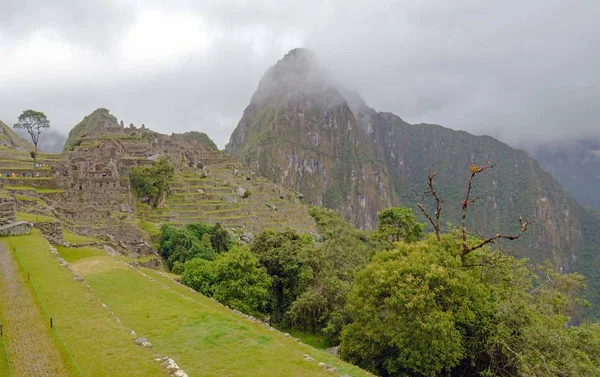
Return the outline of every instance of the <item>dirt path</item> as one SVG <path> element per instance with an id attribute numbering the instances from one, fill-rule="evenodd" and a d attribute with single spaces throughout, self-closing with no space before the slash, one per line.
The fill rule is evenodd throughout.
<path id="1" fill-rule="evenodd" d="M 69 376 L 70 374 L 65 367 L 63 360 L 50 335 L 48 320 L 37 305 L 26 281 L 19 272 L 17 263 L 3 242 L 0 242 L 0 310 L 4 323 L 4 329 L 8 349 L 11 359 L 15 377 Z"/>

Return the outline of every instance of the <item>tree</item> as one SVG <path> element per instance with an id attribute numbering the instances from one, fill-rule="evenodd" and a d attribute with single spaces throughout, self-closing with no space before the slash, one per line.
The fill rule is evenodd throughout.
<path id="1" fill-rule="evenodd" d="M 142 167 L 133 167 L 131 177 L 132 184 L 136 192 L 137 196 L 147 203 L 154 207 L 158 206 L 168 192 L 169 186 L 173 179 L 174 173 L 174 169 L 167 156 L 161 156 L 152 166 Z"/>
<path id="2" fill-rule="evenodd" d="M 382 211 L 378 212 L 378 222 L 376 234 L 379 238 L 393 242 L 398 242 L 402 240 L 405 242 L 414 242 L 422 238 L 425 227 L 425 224 L 417 222 L 412 210 L 408 208 L 398 207 L 400 208 L 389 208 Z"/>
<path id="3" fill-rule="evenodd" d="M 364 270 L 359 272 L 347 301 L 347 309 L 352 321 L 342 332 L 341 354 L 345 358 L 383 376 L 534 376 L 538 377 L 600 375 L 600 325 L 585 323 L 578 327 L 569 327 L 581 301 L 576 297 L 583 286 L 583 276 L 578 274 L 562 274 L 555 272 L 549 263 L 532 271 L 524 260 L 519 260 L 489 248 L 497 239 L 517 240 L 532 222 L 520 219 L 520 233 L 513 235 L 496 234 L 485 237 L 472 237 L 466 226 L 467 210 L 488 192 L 477 196 L 472 194 L 473 179 L 482 172 L 493 167 L 471 165 L 465 198 L 461 203 L 462 212 L 461 227 L 449 234 L 441 234 L 440 219 L 443 201 L 435 190 L 433 182 L 436 172 L 429 173 L 429 194 L 437 201 L 433 217 L 422 204 L 417 204 L 436 231 L 419 242 L 395 244 L 394 249 L 378 253 Z"/>
<path id="4" fill-rule="evenodd" d="M 259 265 L 257 258 L 245 248 L 240 247 L 221 254 L 213 261 L 209 261 L 197 258 L 187 262 L 182 276 L 182 283 L 233 308 L 249 314 L 261 314 L 267 311 L 270 295 L 271 282 L 266 272 Z"/>
<path id="5" fill-rule="evenodd" d="M 316 222 L 317 229 L 323 240 L 314 246 L 317 248 L 318 262 L 315 266 L 315 277 L 307 288 L 292 304 L 286 314 L 292 327 L 300 330 L 324 335 L 330 345 L 338 345 L 341 330 L 349 321 L 349 317 L 346 307 L 346 297 L 350 290 L 356 272 L 365 267 L 376 252 L 385 249 L 388 243 L 368 236 L 366 232 L 357 229 L 344 221 L 332 210 L 320 207 L 310 207 L 309 212 Z"/>
<path id="6" fill-rule="evenodd" d="M 38 144 L 41 133 L 50 128 L 50 123 L 45 114 L 41 112 L 29 109 L 24 111 L 18 118 L 18 123 L 14 124 L 13 128 L 26 130 L 29 134 L 34 145 L 34 149 L 32 156 L 34 160 L 34 164 L 37 164 Z"/>
<path id="7" fill-rule="evenodd" d="M 194 258 L 200 258 L 208 260 L 214 259 L 216 255 L 210 243 L 210 239 L 198 238 L 193 232 L 188 229 L 177 228 L 167 224 L 164 224 L 161 229 L 161 236 L 159 242 L 159 252 L 166 261 L 168 266 L 171 271 L 176 266 L 176 262 L 183 263 Z"/>
<path id="8" fill-rule="evenodd" d="M 256 237 L 250 246 L 250 250 L 258 259 L 260 263 L 266 270 L 272 281 L 272 297 L 273 301 L 271 317 L 274 322 L 283 325 L 288 325 L 285 320 L 285 315 L 291 305 L 307 288 L 314 280 L 316 268 L 319 258 L 311 236 L 307 234 L 299 234 L 289 228 L 282 232 L 276 232 L 272 230 L 265 230 Z"/>
<path id="9" fill-rule="evenodd" d="M 223 228 L 221 224 L 217 222 L 211 230 L 211 243 L 214 250 L 218 253 L 226 252 L 230 249 L 233 243 L 232 237 L 229 232 L 224 228 Z"/>
<path id="10" fill-rule="evenodd" d="M 543 266 L 538 275 L 527 267 L 526 262 L 482 247 L 464 256 L 461 230 L 452 234 L 441 235 L 439 242 L 435 235 L 428 235 L 423 241 L 396 244 L 395 249 L 378 253 L 370 264 L 357 275 L 353 289 L 348 298 L 348 308 L 354 321 L 342 331 L 341 355 L 346 359 L 382 376 L 568 376 L 600 375 L 600 329 L 598 325 L 566 326 L 575 310 L 577 292 L 582 288 L 583 276 L 576 274 L 561 274 L 554 272 L 550 266 Z M 481 240 L 467 238 L 468 247 L 476 246 Z"/>
<path id="11" fill-rule="evenodd" d="M 480 195 L 473 197 L 473 180 L 479 174 L 489 169 L 495 168 L 496 163 L 489 165 L 483 165 L 479 166 L 475 165 L 470 165 L 470 175 L 467 184 L 465 199 L 460 202 L 462 211 L 461 222 L 462 254 L 463 258 L 472 251 L 482 248 L 486 245 L 495 243 L 498 239 L 505 239 L 510 241 L 519 239 L 527 230 L 528 226 L 533 224 L 537 221 L 529 221 L 519 217 L 520 232 L 515 235 L 508 235 L 497 233 L 491 236 L 481 239 L 480 242 L 474 245 L 468 245 L 467 240 L 469 236 L 469 232 L 467 229 L 467 220 L 468 210 L 472 205 L 485 197 L 492 190 L 489 189 Z M 422 198 L 423 200 L 426 196 L 430 196 L 435 199 L 436 207 L 433 217 L 428 211 L 423 204 L 417 202 L 417 205 L 433 227 L 438 241 L 440 240 L 441 230 L 440 221 L 444 200 L 440 198 L 434 186 L 434 178 L 438 172 L 428 172 L 428 190 Z"/>

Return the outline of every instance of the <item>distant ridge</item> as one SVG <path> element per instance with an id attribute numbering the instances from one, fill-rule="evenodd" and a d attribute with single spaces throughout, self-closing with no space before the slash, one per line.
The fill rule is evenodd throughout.
<path id="1" fill-rule="evenodd" d="M 472 228 L 481 233 L 518 230 L 518 216 L 538 220 L 536 226 L 522 239 L 505 247 L 517 255 L 538 262 L 549 260 L 561 271 L 581 270 L 581 266 L 593 264 L 600 270 L 600 249 L 593 241 L 595 235 L 600 235 L 600 217 L 590 216 L 537 161 L 531 158 L 523 151 L 515 149 L 489 136 L 477 136 L 431 124 L 411 125 L 392 113 L 374 111 L 357 94 L 336 83 L 308 49 L 295 49 L 266 71 L 231 137 L 226 149 L 275 183 L 280 183 L 303 194 L 307 203 L 329 207 L 360 228 L 372 228 L 376 225 L 377 212 L 389 206 L 409 206 L 420 215 L 416 205 L 426 188 L 428 169 L 437 170 L 436 182 L 439 192 L 445 198 L 444 221 L 458 224 L 462 199 L 471 164 L 498 163 L 495 168 L 478 177 L 475 190 L 494 189 L 491 193 L 474 207 L 468 219 Z M 596 302 L 600 303 L 600 278 L 595 288 Z"/>
<path id="2" fill-rule="evenodd" d="M 13 148 L 25 150 L 33 150 L 33 144 L 25 139 L 21 137 L 14 132 L 11 127 L 0 121 L 0 145 Z"/>

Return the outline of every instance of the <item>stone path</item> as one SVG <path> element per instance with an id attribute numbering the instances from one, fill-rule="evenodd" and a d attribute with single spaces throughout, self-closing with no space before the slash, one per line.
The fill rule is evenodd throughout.
<path id="1" fill-rule="evenodd" d="M 4 330 L 8 348 L 11 359 L 15 377 L 34 377 L 69 376 L 70 374 L 65 367 L 63 360 L 50 335 L 48 319 L 42 313 L 18 268 L 17 262 L 8 250 L 5 244 L 0 241 L 0 310 L 4 325 Z"/>

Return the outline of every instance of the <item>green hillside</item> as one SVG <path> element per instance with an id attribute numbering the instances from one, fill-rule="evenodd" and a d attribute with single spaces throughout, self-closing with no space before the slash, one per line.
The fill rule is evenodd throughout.
<path id="1" fill-rule="evenodd" d="M 0 120 L 0 145 L 17 148 L 25 150 L 33 150 L 33 145 L 29 141 L 21 137 L 14 132 L 11 127 L 8 126 Z"/>
<path id="2" fill-rule="evenodd" d="M 109 113 L 108 109 L 101 108 L 96 110 L 86 117 L 79 123 L 72 128 L 70 132 L 63 148 L 63 151 L 71 151 L 82 142 L 84 137 L 99 131 L 103 128 L 118 127 L 119 125 L 117 118 Z"/>
<path id="3" fill-rule="evenodd" d="M 22 264 L 29 272 L 44 306 L 38 301 L 39 310 L 51 314 L 62 339 L 50 332 L 54 347 L 62 357 L 61 363 L 71 369 L 69 375 L 78 376 L 75 363 L 84 376 L 148 376 L 167 375 L 167 371 L 156 359 L 170 356 L 189 376 L 239 376 L 256 375 L 299 376 L 339 375 L 364 376 L 368 374 L 339 360 L 334 356 L 303 344 L 263 324 L 255 323 L 217 303 L 176 283 L 169 277 L 158 271 L 135 268 L 101 250 L 93 248 L 58 248 L 61 257 L 67 261 L 71 271 L 61 266 L 44 239 L 35 233 L 29 236 L 11 237 L 4 242 L 8 247 L 16 247 Z M 15 346 L 9 339 L 7 345 L 14 370 L 23 370 L 11 353 Z M 139 347 L 133 340 L 144 336 L 153 348 Z M 336 372 L 326 371 L 318 362 L 337 368 Z M 73 281 L 74 276 L 85 278 L 83 282 Z M 16 254 L 11 254 L 12 263 L 17 264 Z M 0 308 L 9 302 L 0 299 Z M 4 330 L 10 334 L 11 326 L 5 326 Z M 71 354 L 65 352 L 65 344 Z M 25 279 L 19 284 L 28 284 Z M 46 321 L 43 314 L 39 317 Z"/>
<path id="4" fill-rule="evenodd" d="M 204 146 L 208 150 L 218 151 L 217 145 L 210 138 L 206 133 L 195 131 L 189 131 L 184 133 L 171 135 L 176 138 L 182 138 L 183 140 L 196 142 Z"/>

